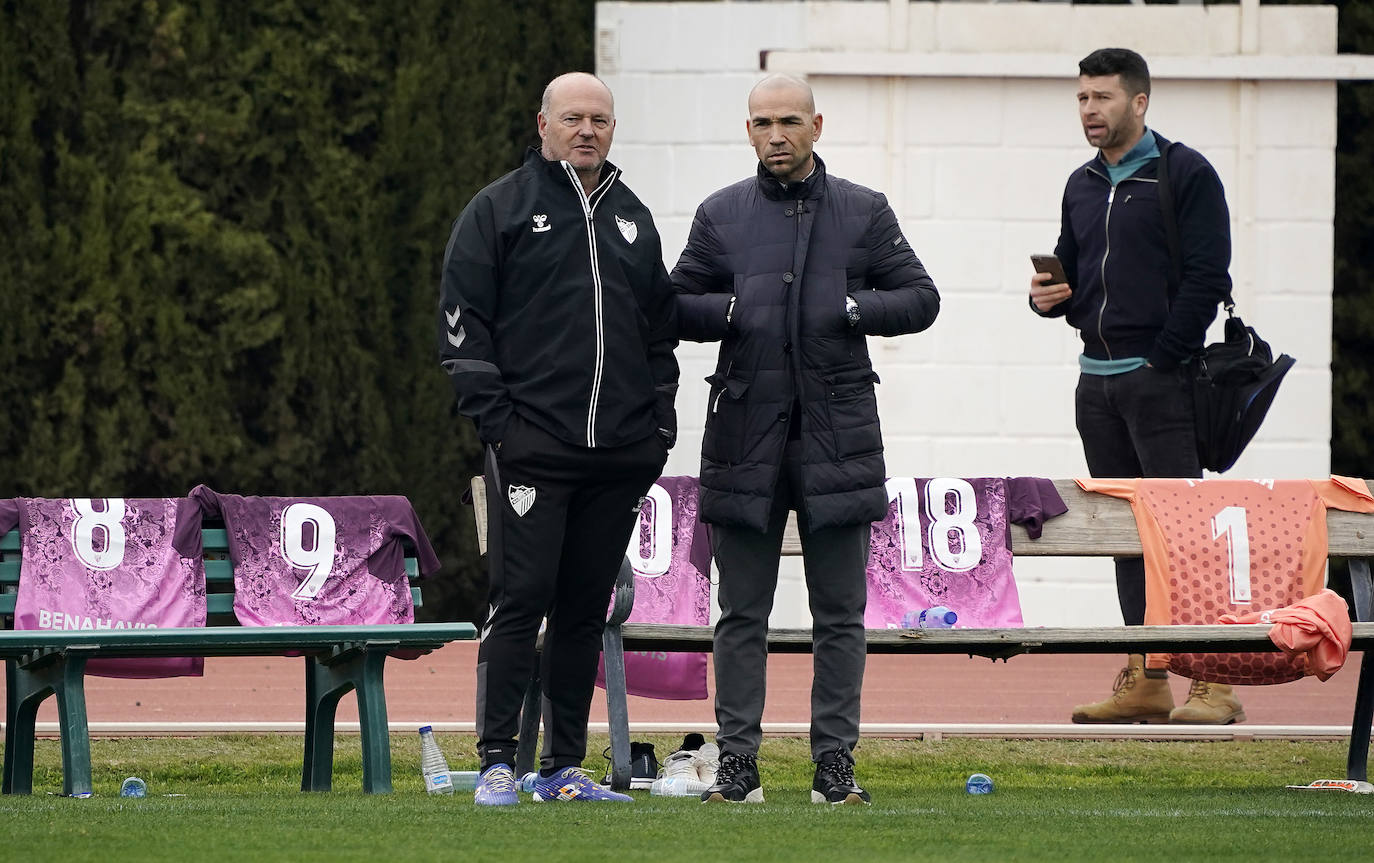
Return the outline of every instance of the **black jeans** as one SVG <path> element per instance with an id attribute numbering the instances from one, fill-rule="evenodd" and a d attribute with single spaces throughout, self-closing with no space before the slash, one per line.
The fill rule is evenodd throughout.
<path id="1" fill-rule="evenodd" d="M 1198 478 L 1202 475 L 1196 447 L 1194 411 L 1186 369 L 1164 372 L 1146 366 L 1125 374 L 1104 376 L 1081 374 L 1075 397 L 1076 422 L 1090 475 L 1095 478 Z M 1145 583 L 1143 558 L 1115 558 L 1118 598 L 1125 625 L 1143 625 L 1145 610 Z"/>

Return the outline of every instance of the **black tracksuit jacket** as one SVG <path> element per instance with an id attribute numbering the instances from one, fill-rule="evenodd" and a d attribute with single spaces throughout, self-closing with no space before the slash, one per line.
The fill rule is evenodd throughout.
<path id="1" fill-rule="evenodd" d="M 1157 369 L 1172 370 L 1201 350 L 1206 331 L 1231 287 L 1229 268 L 1231 248 L 1229 218 L 1223 187 L 1213 167 L 1197 152 L 1178 143 L 1169 152 L 1169 169 L 1181 249 L 1182 282 L 1171 290 L 1171 264 L 1158 193 L 1157 159 L 1113 187 L 1100 156 L 1076 169 L 1067 182 L 1062 201 L 1061 233 L 1055 252 L 1063 265 L 1073 295 L 1041 316 L 1066 316 L 1069 323 L 1080 331 L 1086 356 L 1097 359 L 1144 357 Z M 1171 142 L 1156 134 L 1157 146 L 1162 153 Z"/>
<path id="2" fill-rule="evenodd" d="M 600 184 L 587 196 L 574 170 L 564 162 L 550 162 L 532 148 L 522 166 L 477 193 L 455 222 L 443 262 L 439 319 L 440 358 L 457 394 L 459 411 L 474 420 L 480 440 L 491 445 L 500 441 L 512 411 L 570 445 L 611 448 L 639 441 L 663 428 L 669 440 L 677 431 L 673 405 L 678 378 L 674 295 L 663 264 L 660 239 L 648 210 L 619 179 L 620 171 L 606 162 Z"/>

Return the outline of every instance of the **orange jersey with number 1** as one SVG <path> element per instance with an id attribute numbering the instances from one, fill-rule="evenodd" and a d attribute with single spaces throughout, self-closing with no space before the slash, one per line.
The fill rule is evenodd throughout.
<path id="1" fill-rule="evenodd" d="M 1142 542 L 1146 576 L 1146 624 L 1215 624 L 1223 613 L 1239 614 L 1288 606 L 1323 588 L 1327 558 L 1327 508 L 1374 513 L 1374 498 L 1363 480 L 1334 476 L 1328 480 L 1140 479 L 1082 479 L 1077 482 L 1083 489 L 1129 500 Z M 1273 683 L 1297 679 L 1305 673 L 1304 661 L 1272 653 L 1150 655 L 1150 667 L 1166 667 L 1190 678 L 1226 683 Z"/>

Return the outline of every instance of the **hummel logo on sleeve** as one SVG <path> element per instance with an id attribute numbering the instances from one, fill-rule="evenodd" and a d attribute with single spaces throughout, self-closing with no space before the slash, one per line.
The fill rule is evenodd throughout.
<path id="1" fill-rule="evenodd" d="M 445 311 L 445 316 L 448 323 L 449 331 L 447 334 L 447 338 L 450 344 L 456 348 L 461 347 L 466 335 L 463 327 L 459 326 L 455 329 L 460 317 L 460 309 L 456 305 L 452 313 Z"/>
<path id="2" fill-rule="evenodd" d="M 532 216 L 534 224 L 531 231 L 536 233 L 549 231 L 551 227 L 547 222 L 548 218 L 547 214 L 537 214 Z"/>

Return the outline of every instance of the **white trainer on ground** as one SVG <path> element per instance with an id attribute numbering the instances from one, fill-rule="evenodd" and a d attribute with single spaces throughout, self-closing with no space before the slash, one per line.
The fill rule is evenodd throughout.
<path id="1" fill-rule="evenodd" d="M 651 796 L 685 797 L 700 796 L 714 781 L 718 766 L 719 750 L 715 743 L 706 743 L 700 733 L 691 733 L 685 736 L 682 747 L 667 757 L 659 774 L 650 787 Z"/>

